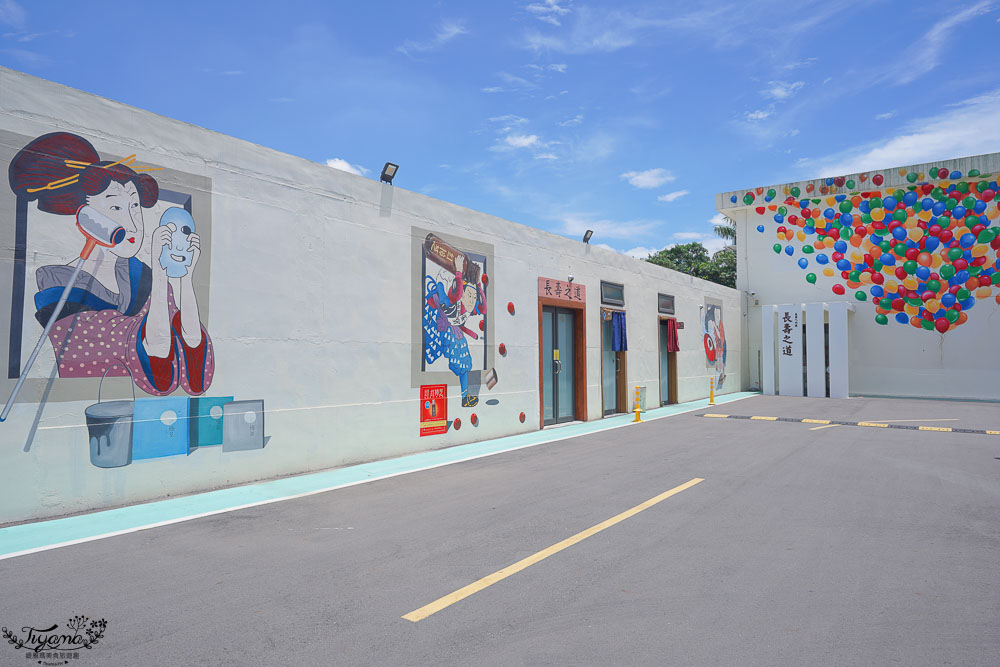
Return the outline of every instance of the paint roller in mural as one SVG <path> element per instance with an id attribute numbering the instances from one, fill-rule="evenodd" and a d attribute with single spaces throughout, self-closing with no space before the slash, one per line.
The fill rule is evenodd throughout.
<path id="1" fill-rule="evenodd" d="M 806 281 L 816 285 L 820 275 L 832 280 L 831 291 L 839 296 L 853 289 L 856 301 L 872 300 L 877 324 L 898 323 L 944 334 L 969 321 L 969 311 L 979 303 L 1000 302 L 1000 231 L 995 224 L 1000 215 L 997 199 L 998 185 L 996 176 L 971 169 L 966 173 L 937 166 L 924 173 L 899 169 L 900 187 L 880 189 L 886 178 L 882 173 L 871 174 L 871 187 L 866 186 L 870 175 L 861 173 L 857 181 L 843 177 L 829 178 L 817 190 L 815 184 L 785 188 L 783 205 L 756 206 L 758 216 L 773 215 L 778 243 L 773 244 L 774 253 L 796 259 Z M 750 206 L 761 193 L 766 204 L 777 196 L 775 189 L 745 193 L 742 201 Z M 758 233 L 766 231 L 763 223 L 756 226 Z"/>
<path id="2" fill-rule="evenodd" d="M 458 378 L 461 389 L 463 407 L 474 407 L 479 403 L 478 388 L 470 383 L 470 373 L 486 370 L 486 288 L 488 281 L 485 256 L 463 251 L 452 246 L 433 234 L 427 234 L 423 246 L 423 370 L 434 370 L 445 365 Z M 496 384 L 495 368 L 488 371 L 489 389 Z"/>
<path id="3" fill-rule="evenodd" d="M 707 367 L 714 370 L 716 391 L 722 389 L 726 378 L 725 365 L 727 354 L 727 346 L 723 322 L 723 307 L 720 301 L 706 299 L 704 307 L 702 320 L 703 338 Z"/>
<path id="4" fill-rule="evenodd" d="M 161 168 L 137 166 L 134 155 L 117 161 L 103 160 L 87 139 L 60 131 L 35 138 L 16 155 L 9 166 L 9 184 L 19 200 L 15 220 L 20 238 L 28 235 L 29 225 L 69 230 L 64 218 L 71 216 L 84 248 L 69 264 L 42 265 L 36 268 L 35 318 L 43 330 L 2 413 L 4 420 L 46 341 L 50 342 L 59 378 L 100 378 L 129 375 L 135 387 L 156 398 L 102 402 L 98 386 L 98 403 L 86 410 L 93 464 L 102 467 L 117 467 L 138 459 L 190 452 L 192 445 L 225 444 L 214 431 L 230 432 L 223 422 L 218 429 L 202 420 L 225 420 L 225 410 L 234 400 L 166 397 L 179 388 L 192 397 L 206 393 L 214 376 L 214 352 L 210 335 L 201 320 L 193 277 L 201 257 L 201 240 L 190 210 L 161 203 L 159 182 L 149 173 Z M 257 441 L 263 446 L 263 405 L 261 401 L 241 403 L 230 448 L 244 449 Z M 19 331 L 20 313 L 12 312 L 11 349 L 21 350 L 17 336 L 38 336 L 28 323 Z M 142 210 L 162 209 L 158 225 L 147 233 Z M 44 256 L 59 253 L 65 238 L 50 248 L 32 248 Z"/>

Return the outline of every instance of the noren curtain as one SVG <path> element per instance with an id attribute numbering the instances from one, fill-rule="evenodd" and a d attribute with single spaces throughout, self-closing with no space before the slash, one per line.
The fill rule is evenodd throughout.
<path id="1" fill-rule="evenodd" d="M 679 347 L 677 323 L 675 319 L 667 319 L 667 344 L 668 352 L 679 352 Z"/>

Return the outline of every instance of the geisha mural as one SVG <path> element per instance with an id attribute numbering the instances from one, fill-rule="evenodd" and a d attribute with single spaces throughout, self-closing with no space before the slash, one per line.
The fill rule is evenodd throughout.
<path id="1" fill-rule="evenodd" d="M 703 311 L 702 327 L 703 331 L 703 338 L 707 367 L 714 370 L 715 378 L 715 387 L 717 391 L 722 389 L 726 377 L 725 366 L 727 351 L 727 347 L 723 322 L 723 307 L 720 301 L 706 299 Z"/>
<path id="2" fill-rule="evenodd" d="M 190 453 L 199 446 L 219 444 L 225 449 L 263 448 L 263 402 L 204 397 L 212 384 L 215 367 L 214 350 L 195 281 L 202 265 L 203 241 L 193 212 L 192 193 L 162 188 L 154 174 L 163 168 L 138 165 L 135 154 L 122 159 L 103 158 L 89 141 L 72 133 L 54 132 L 28 141 L 9 163 L 9 186 L 17 198 L 15 264 L 13 284 L 8 377 L 19 379 L 2 415 L 4 419 L 23 383 L 30 378 L 58 377 L 60 383 L 92 379 L 98 403 L 86 409 L 91 462 L 98 467 L 119 467 L 140 459 Z M 129 376 L 135 389 L 155 399 L 135 394 L 132 400 L 100 401 L 104 379 Z M 22 350 L 38 341 L 22 369 Z M 73 256 L 66 248 L 83 248 Z"/>

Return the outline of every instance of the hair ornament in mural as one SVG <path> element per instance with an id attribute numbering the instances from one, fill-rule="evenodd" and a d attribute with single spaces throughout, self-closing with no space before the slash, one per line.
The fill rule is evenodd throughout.
<path id="1" fill-rule="evenodd" d="M 773 214 L 777 239 L 772 251 L 796 259 L 807 283 L 816 284 L 820 274 L 835 281 L 830 290 L 840 296 L 853 289 L 857 301 L 873 300 L 876 323 L 886 325 L 891 321 L 944 334 L 968 321 L 970 311 L 979 301 L 1000 300 L 1000 229 L 994 224 L 1000 215 L 997 200 L 998 185 L 996 176 L 971 169 L 966 173 L 931 167 L 927 174 L 899 169 L 902 187 L 879 189 L 886 177 L 878 173 L 871 176 L 872 189 L 864 189 L 869 174 L 861 174 L 858 181 L 829 177 L 816 193 L 814 184 L 807 184 L 803 193 L 798 186 L 785 188 L 783 205 L 756 206 L 758 216 Z M 743 196 L 743 202 L 749 206 L 764 190 L 760 188 Z M 770 188 L 762 199 L 770 203 L 778 194 Z M 765 232 L 765 224 L 757 224 L 757 232 Z"/>
<path id="2" fill-rule="evenodd" d="M 424 268 L 423 273 L 423 359 L 425 370 L 432 370 L 446 360 L 447 368 L 459 379 L 463 407 L 474 407 L 479 403 L 478 388 L 470 384 L 470 372 L 485 371 L 485 355 L 472 354 L 470 343 L 480 349 L 485 349 L 485 318 L 487 312 L 485 258 L 458 249 L 431 233 L 426 236 L 423 245 Z M 489 369 L 491 373 L 495 385 L 495 369 Z"/>
<path id="3" fill-rule="evenodd" d="M 725 365 L 727 354 L 727 346 L 723 322 L 723 309 L 720 301 L 707 300 L 703 309 L 702 325 L 703 341 L 706 357 L 707 368 L 714 369 L 716 391 L 722 389 L 726 378 Z"/>
<path id="4" fill-rule="evenodd" d="M 163 168 L 136 165 L 136 156 L 104 161 L 90 142 L 74 133 L 56 132 L 34 138 L 16 154 L 9 166 L 9 185 L 18 198 L 17 225 L 62 225 L 55 216 L 72 216 L 83 249 L 66 263 L 36 267 L 35 318 L 43 331 L 14 391 L 27 376 L 46 336 L 53 350 L 59 378 L 99 378 L 98 403 L 86 409 L 92 464 L 101 467 L 119 467 L 137 459 L 190 453 L 198 445 L 222 444 L 225 450 L 263 448 L 263 402 L 203 397 L 212 383 L 215 367 L 212 340 L 201 318 L 193 277 L 201 256 L 201 241 L 191 211 L 162 202 L 160 185 L 150 173 Z M 100 391 L 105 376 L 130 377 L 134 386 L 154 398 L 101 402 Z M 143 210 L 160 210 L 158 224 L 147 233 Z M 65 242 L 53 248 L 31 248 L 45 257 L 65 252 Z M 179 388 L 186 396 L 167 396 Z"/>

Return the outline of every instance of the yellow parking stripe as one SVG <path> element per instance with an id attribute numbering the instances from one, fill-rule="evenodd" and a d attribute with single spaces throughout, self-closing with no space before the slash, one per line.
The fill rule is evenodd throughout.
<path id="1" fill-rule="evenodd" d="M 830 420 L 810 419 L 801 419 L 802 423 L 821 424 L 830 424 Z"/>
<path id="2" fill-rule="evenodd" d="M 918 426 L 918 430 L 925 431 L 951 432 L 953 428 L 947 427 Z"/>
<path id="3" fill-rule="evenodd" d="M 887 428 L 888 424 L 884 423 L 866 422 L 858 422 L 857 425 L 863 427 L 872 427 Z M 949 430 L 951 429 L 946 429 Z"/>
<path id="4" fill-rule="evenodd" d="M 712 418 L 728 418 L 729 415 L 707 413 L 701 416 Z"/>
<path id="5" fill-rule="evenodd" d="M 753 416 L 752 415 L 751 420 L 761 420 L 776 421 L 778 417 L 768 416 Z"/>

